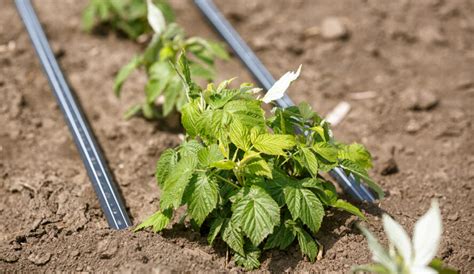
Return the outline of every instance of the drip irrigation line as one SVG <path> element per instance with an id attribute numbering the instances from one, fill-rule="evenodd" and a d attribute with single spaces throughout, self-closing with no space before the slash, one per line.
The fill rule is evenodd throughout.
<path id="1" fill-rule="evenodd" d="M 80 108 L 67 83 L 54 56 L 40 23 L 33 8 L 30 0 L 15 0 L 16 7 L 23 21 L 50 85 L 63 114 L 79 152 L 106 218 L 110 227 L 117 229 L 124 229 L 131 225 L 124 203 L 119 193 L 118 188 L 112 178 L 105 161 L 84 115 Z"/>
<path id="2" fill-rule="evenodd" d="M 215 29 L 229 45 L 251 73 L 257 81 L 267 92 L 275 82 L 274 78 L 251 49 L 240 36 L 236 30 L 232 26 L 223 16 L 215 5 L 212 0 L 193 0 L 196 5 Z M 347 175 L 341 167 L 337 167 L 328 172 L 348 194 L 361 201 L 375 202 L 375 198 L 365 185 L 357 181 L 353 174 Z M 283 108 L 294 106 L 292 101 L 285 93 L 284 97 L 276 101 L 279 106 Z"/>

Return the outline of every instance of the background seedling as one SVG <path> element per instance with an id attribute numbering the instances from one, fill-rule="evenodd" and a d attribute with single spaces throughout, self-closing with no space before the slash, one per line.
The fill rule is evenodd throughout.
<path id="1" fill-rule="evenodd" d="M 153 38 L 143 54 L 135 57 L 126 65 L 121 69 L 117 75 L 114 86 L 115 94 L 119 96 L 124 82 L 135 69 L 142 68 L 146 71 L 148 81 L 145 87 L 145 94 L 146 100 L 142 104 L 134 105 L 126 112 L 125 117 L 128 118 L 141 113 L 146 119 L 153 119 L 166 116 L 174 109 L 180 111 L 187 100 L 183 83 L 180 79 L 174 68 L 176 57 L 183 48 L 189 59 L 189 67 L 194 76 L 205 81 L 210 81 L 215 77 L 214 66 L 216 58 L 227 59 L 228 55 L 223 46 L 216 42 L 206 40 L 199 37 L 193 37 L 187 38 L 183 30 L 177 24 L 172 23 L 162 27 L 159 22 L 163 21 L 160 17 L 160 11 L 153 6 L 149 0 L 149 22 L 155 31 Z M 156 101 L 162 95 L 164 99 L 161 112 Z"/>
<path id="2" fill-rule="evenodd" d="M 125 35 L 131 39 L 137 39 L 140 35 L 153 32 L 147 21 L 147 4 L 145 0 L 91 0 L 84 11 L 82 19 L 82 25 L 84 29 L 89 32 L 99 26 L 116 31 Z M 166 21 L 170 23 L 174 21 L 174 13 L 166 0 L 153 0 L 153 3 L 162 11 Z"/>

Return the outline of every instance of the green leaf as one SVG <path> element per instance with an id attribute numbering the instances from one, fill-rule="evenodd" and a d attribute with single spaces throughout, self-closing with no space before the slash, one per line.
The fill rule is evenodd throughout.
<path id="1" fill-rule="evenodd" d="M 232 250 L 236 253 L 243 255 L 245 254 L 244 249 L 244 240 L 242 232 L 240 227 L 236 224 L 231 221 L 233 220 L 227 220 L 224 225 L 224 227 L 222 231 L 221 236 L 224 242 L 226 242 Z"/>
<path id="2" fill-rule="evenodd" d="M 245 195 L 232 206 L 233 215 L 232 216 L 232 220 L 239 223 L 243 231 L 255 246 L 261 243 L 268 235 L 272 233 L 275 226 L 279 224 L 280 220 L 280 209 L 278 205 L 266 191 L 257 185 L 252 185 L 250 188 L 245 188 Z"/>
<path id="3" fill-rule="evenodd" d="M 163 211 L 158 211 L 144 221 L 134 229 L 134 233 L 135 232 L 148 227 L 152 227 L 153 232 L 158 232 L 164 229 L 169 223 L 171 219 L 173 211 L 171 209 L 167 209 L 162 212 Z"/>
<path id="4" fill-rule="evenodd" d="M 163 115 L 166 116 L 172 111 L 176 104 L 179 97 L 180 93 L 185 92 L 182 83 L 180 79 L 176 77 L 172 77 L 169 81 L 164 91 L 164 95 L 165 99 L 163 106 Z"/>
<path id="5" fill-rule="evenodd" d="M 117 75 L 115 79 L 113 88 L 115 93 L 117 97 L 119 97 L 122 86 L 124 82 L 134 70 L 138 68 L 141 64 L 143 58 L 135 56 L 128 64 L 127 64 L 121 68 Z"/>
<path id="6" fill-rule="evenodd" d="M 209 245 L 212 245 L 215 239 L 219 233 L 220 233 L 225 221 L 225 219 L 221 217 L 217 216 L 219 217 L 214 218 L 212 222 L 211 221 L 210 229 L 207 240 L 208 240 Z"/>
<path id="7" fill-rule="evenodd" d="M 219 196 L 218 185 L 214 179 L 209 177 L 205 172 L 198 172 L 197 175 L 193 176 L 189 184 L 186 189 L 184 196 L 184 200 L 188 206 L 188 210 L 187 210 L 200 227 L 211 211 L 216 207 L 218 200 Z"/>
<path id="8" fill-rule="evenodd" d="M 178 149 L 179 154 L 181 158 L 189 158 L 189 157 L 193 158 L 197 157 L 198 152 L 202 149 L 203 146 L 197 141 L 195 140 L 191 140 L 189 141 L 183 142 Z"/>
<path id="9" fill-rule="evenodd" d="M 223 161 L 214 162 L 210 164 L 210 167 L 213 167 L 224 170 L 231 170 L 235 167 L 235 163 L 233 161 L 229 160 L 221 160 Z"/>
<path id="10" fill-rule="evenodd" d="M 296 234 L 296 236 L 298 240 L 299 245 L 303 255 L 306 255 L 311 262 L 314 262 L 316 258 L 318 252 L 318 248 L 317 244 L 308 232 L 303 228 L 298 226 L 294 226 L 293 229 Z"/>
<path id="11" fill-rule="evenodd" d="M 319 230 L 324 214 L 324 209 L 320 201 L 316 195 L 310 190 L 302 188 L 300 184 L 293 183 L 291 184 L 287 184 L 284 189 L 285 200 L 289 210 L 294 220 L 300 219 L 305 224 L 315 233 Z"/>
<path id="12" fill-rule="evenodd" d="M 274 233 L 270 235 L 266 241 L 264 248 L 266 250 L 274 248 L 280 248 L 278 249 L 283 250 L 285 249 L 292 244 L 295 239 L 295 235 L 291 229 L 287 228 L 285 224 L 282 224 L 276 228 Z"/>
<path id="13" fill-rule="evenodd" d="M 368 174 L 367 171 L 360 167 L 356 164 L 353 162 L 349 160 L 343 160 L 340 162 L 340 166 L 345 170 L 352 173 L 356 178 L 360 180 L 361 179 L 371 188 L 376 192 L 380 200 L 384 197 L 384 193 L 380 186 L 371 179 Z"/>
<path id="14" fill-rule="evenodd" d="M 246 270 L 251 270 L 260 267 L 260 263 L 259 258 L 261 254 L 261 252 L 259 248 L 254 246 L 249 245 L 245 245 L 245 254 L 241 255 L 237 253 L 233 257 L 236 264 L 237 265 L 243 266 Z"/>
<path id="15" fill-rule="evenodd" d="M 251 151 L 247 153 L 246 153 L 240 163 L 242 167 L 241 167 L 244 173 L 250 176 L 264 176 L 268 178 L 272 178 L 272 171 L 270 167 L 266 161 L 257 153 L 252 151 Z"/>
<path id="16" fill-rule="evenodd" d="M 142 110 L 142 105 L 138 104 L 136 104 L 127 109 L 127 110 L 124 114 L 124 119 L 128 120 L 134 116 L 138 115 Z"/>
<path id="17" fill-rule="evenodd" d="M 178 162 L 173 170 L 164 182 L 160 199 L 160 207 L 163 209 L 171 208 L 172 207 L 176 209 L 181 205 L 183 195 L 186 188 L 192 176 L 195 167 L 197 163 L 197 159 L 194 157 L 184 157 Z"/>
<path id="18" fill-rule="evenodd" d="M 174 168 L 177 162 L 178 157 L 176 151 L 173 149 L 166 149 L 160 156 L 160 158 L 157 163 L 155 176 L 160 187 L 162 186 L 168 176 Z"/>
<path id="19" fill-rule="evenodd" d="M 348 202 L 340 199 L 339 199 L 333 204 L 332 205 L 333 207 L 338 208 L 344 210 L 361 218 L 361 219 L 366 221 L 367 220 L 365 216 L 360 210 L 360 209 Z"/>
<path id="20" fill-rule="evenodd" d="M 260 101 L 256 100 L 248 100 L 240 99 L 238 100 L 234 100 L 230 101 L 224 105 L 224 111 L 229 113 L 234 118 L 242 122 L 246 127 L 250 128 L 256 126 L 260 127 L 264 127 L 265 123 L 264 112 L 260 105 Z"/>
<path id="21" fill-rule="evenodd" d="M 145 91 L 146 91 L 147 102 L 150 103 L 154 102 L 162 92 L 167 85 L 173 75 L 173 70 L 167 62 L 156 62 L 152 64 L 148 71 L 149 81 L 147 84 Z"/>
<path id="22" fill-rule="evenodd" d="M 196 101 L 191 101 L 183 106 L 181 110 L 181 122 L 183 126 L 186 131 L 186 133 L 192 137 L 196 136 L 199 132 L 198 123 L 198 121 L 200 117 L 200 112 L 198 106 L 198 102 Z"/>
<path id="23" fill-rule="evenodd" d="M 220 150 L 217 144 L 213 144 L 209 146 L 202 148 L 198 153 L 198 158 L 199 162 L 202 167 L 208 167 L 212 165 L 213 163 L 218 162 L 225 159 L 224 158 L 224 157 L 220 151 Z"/>
<path id="24" fill-rule="evenodd" d="M 285 186 L 289 183 L 293 182 L 294 180 L 284 173 L 283 172 L 273 168 L 272 173 L 272 179 L 269 179 L 260 184 L 259 185 L 266 190 L 279 205 L 280 207 L 284 205 L 285 204 L 285 200 L 283 190 Z"/>
<path id="25" fill-rule="evenodd" d="M 442 260 L 437 258 L 434 258 L 430 264 L 428 265 L 432 268 L 437 272 L 440 274 L 457 274 L 458 272 L 458 271 L 454 269 L 444 265 Z"/>
<path id="26" fill-rule="evenodd" d="M 213 54 L 219 58 L 224 60 L 228 60 L 229 59 L 229 55 L 226 49 L 225 50 L 225 46 L 220 43 L 216 42 L 208 41 L 209 49 Z"/>
<path id="27" fill-rule="evenodd" d="M 285 155 L 284 149 L 289 149 L 295 146 L 296 144 L 294 136 L 290 135 L 276 134 L 259 134 L 252 142 L 254 147 L 261 152 L 266 154 L 273 155 Z"/>
<path id="28" fill-rule="evenodd" d="M 366 273 L 388 274 L 389 274 L 393 273 L 391 272 L 381 264 L 367 264 L 365 265 L 355 266 L 351 268 L 350 272 L 353 273 L 361 272 Z"/>
<path id="29" fill-rule="evenodd" d="M 353 162 L 359 166 L 364 169 L 367 169 L 372 168 L 372 158 L 370 154 L 365 148 L 364 146 L 360 144 L 354 143 L 355 144 L 347 145 L 342 145 L 342 147 L 338 152 L 338 158 L 342 160 L 347 159 L 345 160 L 349 160 Z"/>
<path id="30" fill-rule="evenodd" d="M 314 144 L 313 148 L 315 152 L 328 162 L 333 163 L 337 162 L 338 156 L 338 151 L 336 147 L 328 143 L 320 142 Z"/>
<path id="31" fill-rule="evenodd" d="M 300 150 L 302 153 L 302 154 L 304 160 L 304 164 L 305 166 L 313 177 L 317 176 L 318 170 L 318 162 L 316 158 L 316 157 L 311 149 L 306 147 L 301 147 Z"/>
<path id="32" fill-rule="evenodd" d="M 240 149 L 241 149 L 246 152 L 246 151 L 250 150 L 251 143 L 250 142 L 250 133 L 248 129 L 244 126 L 244 124 L 239 121 L 234 119 L 230 124 L 229 133 L 230 140 Z"/>
<path id="33" fill-rule="evenodd" d="M 215 72 L 212 68 L 208 67 L 205 67 L 197 63 L 191 63 L 190 66 L 191 75 L 192 75 L 195 77 L 204 79 L 208 81 L 212 81 L 215 76 Z"/>

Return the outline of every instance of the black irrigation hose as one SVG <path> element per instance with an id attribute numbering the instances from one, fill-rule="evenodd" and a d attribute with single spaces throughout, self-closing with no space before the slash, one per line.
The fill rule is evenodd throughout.
<path id="1" fill-rule="evenodd" d="M 254 77 L 265 90 L 269 90 L 275 81 L 270 73 L 241 37 L 238 33 L 219 11 L 212 0 L 193 0 L 197 6 L 216 30 L 230 46 Z M 365 185 L 358 183 L 353 175 L 347 176 L 341 167 L 337 167 L 332 170 L 329 173 L 339 184 L 345 191 L 358 200 L 363 201 L 374 202 L 376 197 L 369 191 Z M 281 99 L 277 100 L 277 104 L 281 107 L 287 107 L 295 105 L 287 95 Z"/>
<path id="2" fill-rule="evenodd" d="M 58 64 L 49 45 L 46 37 L 33 8 L 30 0 L 15 0 L 18 11 L 24 23 L 36 52 L 41 62 L 44 71 L 47 76 L 51 87 L 67 123 L 80 154 L 103 211 L 110 227 L 117 229 L 123 229 L 131 226 L 131 224 L 122 199 L 108 169 L 105 161 L 88 124 L 80 108 L 66 82 Z"/>

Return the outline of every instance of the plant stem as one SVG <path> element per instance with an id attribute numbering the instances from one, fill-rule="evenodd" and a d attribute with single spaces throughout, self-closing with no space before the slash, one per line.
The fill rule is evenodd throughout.
<path id="1" fill-rule="evenodd" d="M 214 174 L 215 176 L 220 179 L 234 187 L 238 189 L 240 188 L 240 187 L 229 180 L 215 173 Z"/>

